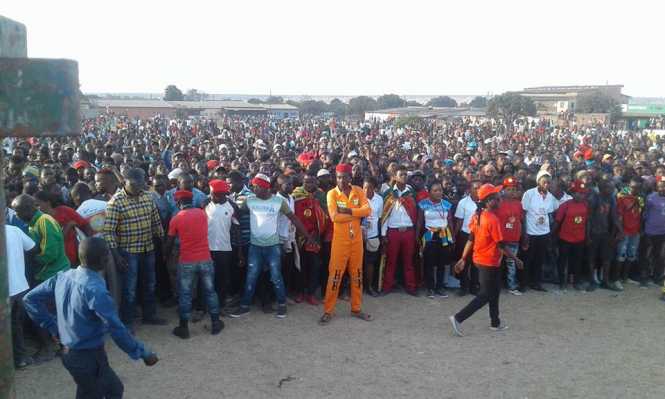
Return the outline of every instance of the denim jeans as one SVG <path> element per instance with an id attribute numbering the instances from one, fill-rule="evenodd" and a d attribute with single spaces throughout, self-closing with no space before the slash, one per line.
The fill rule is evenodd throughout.
<path id="1" fill-rule="evenodd" d="M 122 303 L 120 309 L 121 317 L 123 321 L 127 326 L 131 325 L 134 319 L 134 315 L 136 298 L 136 292 L 139 273 L 140 271 L 144 290 L 142 298 L 143 302 L 143 311 L 142 315 L 143 319 L 149 319 L 155 317 L 156 313 L 155 286 L 156 286 L 155 265 L 155 257 L 153 251 L 142 253 L 129 253 L 123 250 L 119 250 L 120 254 L 128 264 L 127 270 L 121 274 L 123 284 L 122 291 Z"/>
<path id="2" fill-rule="evenodd" d="M 192 309 L 192 293 L 194 285 L 194 280 L 198 277 L 209 312 L 211 316 L 215 316 L 219 315 L 220 311 L 218 298 L 215 289 L 214 279 L 215 273 L 212 261 L 204 261 L 206 262 L 188 263 L 179 263 L 177 272 L 179 299 L 179 315 L 181 320 L 190 320 Z"/>
<path id="3" fill-rule="evenodd" d="M 77 386 L 76 397 L 78 399 L 98 398 L 119 399 L 123 396 L 124 388 L 122 383 L 119 378 L 110 366 L 104 347 L 95 349 L 81 350 L 72 350 L 62 355 L 62 362 L 65 367 L 73 378 Z"/>
<path id="4" fill-rule="evenodd" d="M 618 243 L 617 248 L 617 261 L 620 262 L 628 261 L 629 262 L 635 262 L 638 257 L 638 251 L 640 240 L 640 234 L 626 236 Z"/>
<path id="5" fill-rule="evenodd" d="M 513 259 L 505 257 L 505 262 L 507 270 L 507 286 L 509 290 L 514 290 L 518 288 L 517 271 L 516 265 Z M 510 242 L 505 245 L 506 249 L 510 250 L 516 257 L 519 250 L 519 243 L 515 242 Z"/>
<path id="6" fill-rule="evenodd" d="M 278 305 L 286 304 L 286 292 L 284 283 L 281 272 L 281 245 L 267 246 L 263 247 L 250 244 L 248 255 L 248 267 L 244 292 L 240 305 L 244 307 L 249 307 L 254 295 L 258 278 L 264 268 L 270 269 L 270 279 L 273 284 Z"/>

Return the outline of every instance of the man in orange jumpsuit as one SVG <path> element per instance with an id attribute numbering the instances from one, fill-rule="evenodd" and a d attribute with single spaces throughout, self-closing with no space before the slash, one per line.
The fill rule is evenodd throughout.
<path id="1" fill-rule="evenodd" d="M 324 302 L 324 313 L 319 321 L 320 325 L 328 324 L 332 317 L 344 273 L 348 270 L 351 283 L 351 311 L 352 315 L 366 321 L 371 321 L 373 317 L 361 311 L 362 293 L 363 243 L 360 219 L 370 215 L 371 211 L 367 198 L 361 188 L 351 185 L 351 164 L 341 164 L 336 167 L 336 176 L 337 186 L 327 193 L 327 203 L 330 219 L 334 223 L 328 281 Z"/>

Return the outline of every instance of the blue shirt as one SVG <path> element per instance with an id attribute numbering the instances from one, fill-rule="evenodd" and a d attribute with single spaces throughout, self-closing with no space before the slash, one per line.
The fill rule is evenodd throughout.
<path id="1" fill-rule="evenodd" d="M 206 202 L 207 197 L 205 193 L 196 188 L 192 188 L 193 198 L 193 207 L 198 208 L 202 208 Z M 170 209 L 170 215 L 173 216 L 179 211 L 174 196 L 176 191 L 176 187 L 165 192 L 165 196 L 168 201 Z"/>
<path id="2" fill-rule="evenodd" d="M 28 235 L 29 231 L 28 225 L 19 218 L 14 210 L 10 208 L 6 208 L 5 217 L 5 223 L 19 228 Z"/>
<path id="3" fill-rule="evenodd" d="M 105 333 L 109 333 L 116 344 L 133 359 L 145 358 L 151 354 L 142 343 L 133 337 L 118 317 L 114 303 L 99 272 L 80 266 L 75 269 L 60 272 L 36 287 L 24 297 L 24 307 L 31 319 L 50 332 L 51 336 L 58 336 L 61 343 L 70 349 L 77 350 L 98 348 L 103 346 Z M 55 301 L 56 317 L 48 311 L 47 303 Z"/>

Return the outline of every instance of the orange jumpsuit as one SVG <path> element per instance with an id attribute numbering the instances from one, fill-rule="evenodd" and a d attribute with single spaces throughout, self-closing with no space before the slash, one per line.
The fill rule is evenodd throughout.
<path id="1" fill-rule="evenodd" d="M 329 274 L 324 302 L 324 313 L 333 313 L 344 273 L 348 268 L 351 284 L 351 310 L 358 313 L 361 309 L 362 297 L 362 275 L 363 253 L 363 243 L 360 219 L 368 216 L 372 213 L 367 199 L 361 188 L 356 186 L 351 186 L 351 191 L 348 197 L 336 187 L 327 193 L 327 205 L 330 218 L 334 225 L 329 268 Z M 338 205 L 351 209 L 352 215 L 338 213 Z"/>

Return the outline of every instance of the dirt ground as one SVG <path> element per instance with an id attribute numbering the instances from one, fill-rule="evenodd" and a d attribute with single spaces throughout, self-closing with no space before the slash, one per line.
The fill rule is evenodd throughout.
<path id="1" fill-rule="evenodd" d="M 376 397 L 443 398 L 665 398 L 665 303 L 658 300 L 658 288 L 643 290 L 631 285 L 623 294 L 602 290 L 591 293 L 530 293 L 521 297 L 513 297 L 504 292 L 501 297 L 502 321 L 511 327 L 507 332 L 490 332 L 487 307 L 463 324 L 465 338 L 452 337 L 447 318 L 469 301 L 471 297 L 440 299 L 415 298 L 398 293 L 382 298 L 365 298 L 364 309 L 375 316 L 375 321 L 369 323 L 348 317 L 349 303 L 340 301 L 337 316 L 328 327 L 319 327 L 316 322 L 322 309 L 303 304 L 290 306 L 287 320 L 279 320 L 256 309 L 243 319 L 225 319 L 226 327 L 221 335 L 212 338 L 205 329 L 207 320 L 193 325 L 191 339 L 183 341 L 170 335 L 177 318 L 173 310 L 161 310 L 173 323 L 167 327 L 139 327 L 137 335 L 160 355 L 161 361 L 153 369 L 132 361 L 109 340 L 107 344 L 111 364 L 124 382 L 126 398 L 358 398 Z M 17 398 L 74 398 L 74 384 L 58 359 L 44 365 L 31 367 L 16 374 Z"/>

